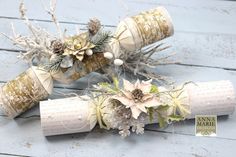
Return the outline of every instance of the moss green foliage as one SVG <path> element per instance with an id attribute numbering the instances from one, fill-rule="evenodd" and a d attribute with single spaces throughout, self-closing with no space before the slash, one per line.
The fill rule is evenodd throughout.
<path id="1" fill-rule="evenodd" d="M 150 91 L 150 93 L 155 93 L 155 94 L 159 92 L 158 87 L 156 85 L 152 85 Z"/>

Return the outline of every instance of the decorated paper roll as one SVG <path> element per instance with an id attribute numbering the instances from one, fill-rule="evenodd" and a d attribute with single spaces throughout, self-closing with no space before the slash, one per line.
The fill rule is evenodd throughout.
<path id="1" fill-rule="evenodd" d="M 44 135 L 48 136 L 49 135 L 53 135 L 64 134 L 82 132 L 87 132 L 93 129 L 97 122 L 96 112 L 96 108 L 92 105 L 95 105 L 88 100 L 84 100 L 78 97 L 71 97 L 73 98 L 58 99 L 54 100 L 42 101 L 40 103 L 41 122 Z"/>
<path id="2" fill-rule="evenodd" d="M 166 94 L 161 94 L 159 101 L 161 105 L 158 106 L 157 110 L 154 114 L 154 108 L 147 108 L 147 107 L 154 102 L 158 105 L 155 101 L 150 100 L 150 104 L 146 104 L 147 112 L 140 113 L 138 118 L 133 117 L 133 111 L 131 107 L 117 105 L 119 101 L 126 102 L 117 98 L 106 96 L 96 101 L 89 99 L 85 100 L 78 97 L 45 101 L 40 102 L 40 112 L 42 129 L 45 136 L 91 131 L 97 122 L 101 128 L 110 129 L 119 129 L 122 136 L 128 136 L 130 128 L 137 133 L 142 133 L 145 124 L 163 122 L 163 117 L 167 117 L 167 120 L 180 118 L 181 115 L 183 119 L 186 119 L 194 118 L 197 114 L 204 115 L 228 115 L 233 113 L 236 105 L 235 92 L 232 83 L 229 81 L 218 81 L 214 82 L 206 82 L 186 85 L 183 89 L 170 92 Z M 160 88 L 160 93 L 167 91 L 165 88 Z M 152 120 L 150 120 L 150 115 L 153 114 Z M 163 104 L 169 104 L 168 107 Z"/>
<path id="3" fill-rule="evenodd" d="M 53 82 L 50 73 L 47 72 L 37 67 L 32 67 L 27 70 L 18 76 L 13 80 L 10 81 L 4 85 L 0 88 L 0 107 L 3 112 L 8 116 L 12 118 L 13 118 L 24 112 L 29 109 L 33 106 L 38 102 L 48 97 L 49 94 L 51 94 L 53 86 Z"/>
<path id="4" fill-rule="evenodd" d="M 146 46 L 173 35 L 174 31 L 174 30 L 171 18 L 169 14 L 165 8 L 163 7 L 157 7 L 157 8 L 143 12 L 135 16 L 125 18 L 125 19 L 121 21 L 117 27 L 115 34 L 115 37 L 109 44 L 111 50 L 110 51 L 114 53 L 115 58 L 119 58 L 122 54 L 121 52 L 125 53 L 132 52 L 133 52 L 142 48 Z"/>
<path id="5" fill-rule="evenodd" d="M 92 72 L 94 72 L 108 65 L 109 61 L 108 59 L 104 57 L 102 53 L 96 53 L 98 54 L 94 54 L 91 56 L 85 56 L 83 60 L 81 61 L 76 61 L 71 68 L 62 68 L 55 72 L 52 72 L 52 75 L 53 79 L 65 84 L 69 84 L 87 75 Z"/>
<path id="6" fill-rule="evenodd" d="M 190 118 L 194 118 L 196 114 L 197 115 L 229 115 L 233 113 L 235 109 L 236 102 L 235 97 L 235 93 L 233 84 L 229 81 L 218 81 L 214 82 L 210 82 L 198 83 L 197 86 L 193 84 L 189 84 L 186 89 L 188 93 L 189 103 L 189 104 L 191 108 L 191 114 L 187 117 Z"/>

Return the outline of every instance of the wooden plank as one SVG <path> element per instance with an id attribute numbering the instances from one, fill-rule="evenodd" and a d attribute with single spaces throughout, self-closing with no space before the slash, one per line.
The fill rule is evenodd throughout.
<path id="1" fill-rule="evenodd" d="M 215 1 L 191 0 L 187 1 L 161 0 L 157 2 L 153 0 L 145 1 L 141 0 L 115 1 L 94 0 L 82 1 L 58 1 L 57 11 L 59 19 L 64 23 L 63 28 L 67 27 L 70 34 L 74 34 L 74 29 L 76 25 L 80 23 L 79 27 L 84 28 L 88 18 L 95 16 L 101 19 L 104 24 L 114 26 L 125 16 L 134 14 L 142 10 L 152 8 L 158 5 L 164 5 L 168 10 L 173 18 L 176 32 L 175 36 L 164 41 L 173 45 L 169 52 L 175 51 L 177 54 L 174 59 L 181 61 L 181 65 L 159 66 L 156 70 L 162 75 L 166 75 L 171 77 L 178 83 L 182 83 L 189 80 L 196 81 L 209 81 L 225 79 L 229 79 L 236 85 L 235 59 L 236 59 L 235 31 L 236 21 L 231 19 L 236 16 L 236 3 L 231 1 Z M 154 125 L 148 125 L 146 133 L 142 136 L 138 136 L 134 135 L 127 139 L 121 139 L 116 131 L 105 131 L 97 128 L 90 133 L 67 135 L 44 138 L 41 131 L 39 118 L 33 116 L 39 114 L 38 105 L 12 122 L 5 117 L 0 116 L 0 156 L 20 156 L 24 155 L 33 156 L 79 156 L 105 156 L 150 156 L 157 154 L 160 156 L 179 156 L 183 157 L 188 156 L 198 157 L 209 156 L 217 157 L 224 156 L 233 156 L 236 152 L 231 147 L 236 144 L 235 127 L 236 114 L 227 118 L 223 117 L 219 118 L 218 129 L 218 136 L 212 138 L 194 137 L 194 121 L 191 120 L 174 124 L 162 131 Z M 14 21 L 17 31 L 26 33 L 25 27 L 18 18 L 18 3 L 12 0 L 0 1 L 0 31 L 10 34 L 10 22 Z M 0 81 L 4 82 L 13 78 L 21 72 L 22 72 L 29 66 L 16 58 L 17 53 L 4 51 L 0 51 Z M 55 29 L 53 25 L 44 20 L 49 20 L 49 16 L 45 13 L 39 0 L 33 3 L 29 0 L 25 0 L 28 10 L 30 18 L 37 19 L 38 23 L 50 31 L 55 33 Z M 56 83 L 53 95 L 49 98 L 57 98 L 62 97 L 61 92 L 67 94 L 80 91 L 65 88 L 85 88 L 87 83 L 87 77 L 69 86 L 62 86 Z M 0 37 L 0 49 L 7 49 L 11 50 L 15 48 L 4 38 Z M 108 13 L 107 8 L 112 11 Z"/>
<path id="2" fill-rule="evenodd" d="M 104 24 L 109 25 L 116 25 L 120 19 L 122 19 L 128 15 L 133 15 L 141 11 L 156 7 L 161 5 L 166 7 L 172 16 L 175 27 L 175 29 L 179 31 L 202 32 L 213 32 L 231 34 L 235 34 L 236 33 L 235 29 L 236 21 L 231 18 L 236 16 L 236 3 L 231 1 L 217 1 L 191 0 L 187 1 L 181 0 L 177 1 L 173 0 L 162 0 L 158 1 L 151 0 L 147 1 L 139 0 L 133 0 L 125 1 L 121 0 L 117 1 L 116 0 L 110 1 L 101 0 L 77 1 L 76 3 L 72 0 L 65 1 L 58 1 L 57 7 L 58 19 L 62 21 L 80 23 L 86 23 L 90 17 L 98 17 Z M 28 14 L 30 18 L 35 19 L 46 20 L 50 20 L 43 8 L 42 4 L 40 0 L 36 1 L 32 4 L 30 0 L 25 0 L 26 6 L 28 9 Z M 19 17 L 18 8 L 20 3 L 17 3 L 13 0 L 9 0 L 5 2 L 4 1 L 0 2 L 0 15 L 3 17 Z M 48 6 L 48 1 L 44 0 L 44 4 Z M 109 9 L 107 12 L 107 7 Z"/>
<path id="3" fill-rule="evenodd" d="M 148 130 L 155 131 L 159 131 L 169 133 L 174 133 L 178 134 L 191 136 L 195 136 L 195 120 L 193 119 L 189 120 L 187 120 L 180 122 L 171 124 L 167 127 L 163 129 L 159 128 L 157 124 L 147 125 L 146 128 Z M 221 139 L 225 139 L 236 140 L 235 132 L 236 128 L 234 128 L 233 124 L 235 123 L 236 119 L 236 114 L 234 113 L 233 115 L 225 116 L 220 116 L 216 119 L 218 119 L 217 126 L 217 138 Z"/>
<path id="4" fill-rule="evenodd" d="M 159 157 L 166 156 L 181 156 L 185 157 L 189 156 L 198 157 L 209 156 L 219 157 L 223 156 L 232 157 L 236 151 L 231 147 L 236 144 L 236 140 L 230 139 L 226 139 L 215 137 L 210 138 L 208 137 L 197 137 L 190 135 L 183 135 L 176 133 L 168 133 L 148 131 L 142 136 L 133 135 L 126 139 L 122 139 L 116 131 L 106 131 L 98 129 L 94 129 L 91 133 L 86 133 L 69 135 L 57 136 L 46 138 L 42 135 L 39 119 L 37 118 L 24 119 L 22 118 L 15 121 L 8 121 L 3 118 L 0 119 L 1 124 L 0 135 L 1 133 L 0 152 L 5 153 L 22 155 L 33 156 L 75 156 L 79 154 L 81 156 L 105 156 L 127 156 L 152 156 L 157 153 Z"/>
<path id="5" fill-rule="evenodd" d="M 105 153 L 107 155 L 130 156 L 134 155 L 139 156 L 141 152 L 145 152 L 145 154 L 150 155 L 154 153 L 159 154 L 159 156 L 165 155 L 172 156 L 176 156 L 177 153 L 180 156 L 222 156 L 223 154 L 229 156 L 233 154 L 230 146 L 234 145 L 236 141 L 234 130 L 235 125 L 232 125 L 236 119 L 236 115 L 235 114 L 228 119 L 220 118 L 218 125 L 218 136 L 213 138 L 195 137 L 194 134 L 194 123 L 192 120 L 174 124 L 163 130 L 158 129 L 155 125 L 148 126 L 146 133 L 142 136 L 133 135 L 126 139 L 121 139 L 116 131 L 107 131 L 96 129 L 89 133 L 57 136 L 46 138 L 43 137 L 40 126 L 39 118 L 36 117 L 26 118 L 33 115 L 39 115 L 37 106 L 30 111 L 13 121 L 8 120 L 4 117 L 0 117 L 0 123 L 1 127 L 0 132 L 2 139 L 0 142 L 0 153 L 35 156 L 37 153 L 37 156 L 74 156 L 77 154 L 81 154 L 82 156 L 101 155 Z M 187 77 L 182 75 L 190 75 L 197 80 L 204 81 L 218 79 L 214 77 L 219 73 L 222 73 L 221 79 L 230 78 L 231 72 L 227 73 L 228 71 L 219 69 L 218 71 L 213 69 L 210 70 L 205 68 L 195 68 L 191 67 L 191 69 L 196 69 L 191 72 L 190 67 L 183 67 L 182 70 L 177 70 L 176 66 L 173 70 L 167 69 L 165 71 L 173 74 L 180 83 Z M 131 147 L 138 152 L 130 151 L 129 147 Z M 236 80 L 234 75 L 232 75 L 231 80 Z M 199 76 L 198 80 L 195 76 Z M 115 140 L 117 144 L 113 144 Z"/>
<path id="6" fill-rule="evenodd" d="M 174 36 L 164 40 L 160 41 L 172 46 L 169 50 L 165 50 L 166 54 L 174 52 L 177 54 L 173 59 L 178 61 L 182 64 L 195 65 L 215 67 L 230 69 L 235 69 L 236 65 L 235 58 L 236 60 L 236 44 L 234 44 L 236 41 L 236 35 L 232 35 L 212 33 L 194 33 L 180 32 L 176 32 Z M 5 19 L 0 20 L 0 28 L 1 32 L 7 34 L 11 37 L 11 28 L 10 23 L 13 22 L 15 26 L 17 32 L 23 34 L 29 34 L 28 30 L 22 21 Z M 19 48 L 12 45 L 11 41 L 2 36 L 0 39 L 0 49 L 6 50 L 10 50 L 14 49 L 19 50 Z M 56 30 L 54 25 L 52 23 L 42 22 L 36 23 L 54 34 Z M 62 24 L 62 28 L 66 28 L 68 31 L 68 35 L 74 34 L 76 33 L 75 29 L 77 25 L 71 24 Z M 86 26 L 80 24 L 78 28 L 85 29 Z M 112 28 L 108 28 L 109 30 Z"/>
<path id="7" fill-rule="evenodd" d="M 175 84 L 178 85 L 188 81 L 199 82 L 211 81 L 224 80 L 230 80 L 234 85 L 236 88 L 236 72 L 234 71 L 219 69 L 209 68 L 197 67 L 193 67 L 178 65 L 170 65 L 166 66 L 161 66 L 156 69 L 156 71 L 158 71 L 160 75 L 168 76 L 170 80 L 176 81 L 175 82 Z M 68 86 L 66 85 L 56 84 L 55 87 L 55 91 L 59 91 L 56 93 L 58 94 L 54 93 L 51 98 L 54 98 L 61 97 L 60 93 L 64 93 L 66 94 L 75 92 L 77 89 L 86 88 L 86 87 L 88 83 L 87 78 L 86 78 L 79 80 L 73 84 Z M 38 111 L 34 112 L 38 114 Z M 99 75 L 96 76 L 99 77 Z"/>
<path id="8" fill-rule="evenodd" d="M 229 79 L 235 83 L 236 85 L 236 72 L 231 70 L 225 70 L 221 68 L 207 68 L 194 66 L 174 65 L 167 65 L 165 66 L 159 66 L 155 69 L 160 75 L 167 76 L 171 78 L 178 83 L 181 83 L 185 81 L 211 81 L 223 79 Z M 2 57 L 0 57 L 0 71 L 2 72 L 0 75 L 0 81 L 1 81 L 5 82 L 15 78 L 15 77 L 28 68 L 28 65 L 23 61 L 17 58 L 17 53 L 5 51 L 0 51 L 0 53 Z M 63 85 L 63 86 L 58 83 L 56 83 L 57 88 L 58 87 L 77 88 L 82 89 L 86 87 L 88 83 L 87 84 L 87 80 L 93 81 L 89 83 L 94 83 L 98 81 L 101 81 L 102 79 L 99 74 L 95 73 L 92 73 L 92 74 L 70 85 Z"/>
<path id="9" fill-rule="evenodd" d="M 17 34 L 26 35 L 31 35 L 31 33 L 28 29 L 26 25 L 22 20 L 10 19 L 5 19 L 5 18 L 0 20 L 0 32 L 7 35 L 7 36 L 11 36 L 13 35 L 12 28 L 12 23 Z M 44 22 L 32 21 L 32 24 L 36 26 L 39 26 L 43 28 L 54 36 L 58 36 L 56 29 L 55 24 L 51 22 Z M 77 33 L 76 31 L 78 28 L 82 30 L 86 29 L 86 25 L 68 24 L 61 24 L 61 28 L 63 32 L 66 28 L 66 33 L 68 36 L 73 35 L 74 35 Z M 11 41 L 7 38 L 4 35 L 0 34 L 0 49 L 13 49 L 20 50 L 20 48 L 13 45 Z"/>
<path id="10" fill-rule="evenodd" d="M 0 82 L 4 83 L 13 79 L 21 73 L 28 69 L 29 67 L 29 65 L 25 62 L 18 58 L 17 57 L 17 56 L 19 53 L 10 52 L 6 51 L 0 51 L 1 56 L 0 59 L 0 72 L 1 70 L 0 77 Z M 83 89 L 90 85 L 98 82 L 103 80 L 105 78 L 100 75 L 100 74 L 94 72 L 92 73 L 87 75 L 87 76 L 80 79 L 70 84 L 62 84 L 58 82 L 55 81 L 54 84 L 55 87 L 64 88 L 70 88 Z"/>

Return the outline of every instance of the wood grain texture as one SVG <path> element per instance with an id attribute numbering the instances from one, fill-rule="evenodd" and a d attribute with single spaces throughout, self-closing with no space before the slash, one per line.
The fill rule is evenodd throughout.
<path id="1" fill-rule="evenodd" d="M 77 1 L 69 0 L 66 1 L 58 1 L 57 10 L 58 18 L 63 28 L 67 28 L 69 34 L 74 34 L 76 27 L 84 29 L 89 18 L 96 17 L 100 19 L 106 28 L 113 30 L 115 26 L 120 20 L 129 15 L 133 15 L 143 10 L 153 8 L 159 5 L 165 6 L 170 13 L 172 17 L 175 28 L 175 36 L 162 41 L 173 46 L 172 48 L 156 56 L 157 57 L 173 52 L 177 54 L 171 59 L 181 63 L 177 64 L 164 66 L 159 66 L 155 69 L 159 74 L 168 76 L 178 84 L 188 81 L 204 81 L 231 80 L 236 88 L 236 22 L 236 2 L 232 1 L 206 0 L 157 0 L 110 0 L 112 1 L 98 0 Z M 186 157 L 219 157 L 224 156 L 231 157 L 235 156 L 236 150 L 232 148 L 236 143 L 236 113 L 228 117 L 224 116 L 218 118 L 218 130 L 217 137 L 194 137 L 194 120 L 189 120 L 171 125 L 167 128 L 163 129 L 158 128 L 157 125 L 147 125 L 145 134 L 142 136 L 133 135 L 126 139 L 120 138 L 116 131 L 106 131 L 96 128 L 90 133 L 56 136 L 48 138 L 44 137 L 41 132 L 38 105 L 23 114 L 13 121 L 8 119 L 0 113 L 0 156 L 53 156 L 57 157 L 64 156 L 115 156 L 119 157 L 124 156 L 161 156 L 173 157 L 177 156 Z M 7 39 L 0 35 L 0 84 L 12 79 L 29 67 L 26 63 L 17 58 L 19 48 L 12 45 Z M 7 34 L 11 34 L 11 22 L 13 22 L 18 33 L 28 34 L 27 30 L 19 16 L 18 9 L 19 1 L 11 0 L 0 0 L 0 32 Z M 70 85 L 63 85 L 55 83 L 54 91 L 50 99 L 65 97 L 77 93 L 91 84 L 102 80 L 101 74 L 93 73 L 92 74 Z M 55 28 L 43 7 L 42 1 L 38 0 L 33 2 L 29 0 L 25 0 L 28 15 L 31 20 L 51 32 L 55 34 Z M 47 0 L 43 0 L 46 6 L 49 4 Z"/>
<path id="2" fill-rule="evenodd" d="M 148 131 L 142 136 L 132 136 L 126 139 L 123 139 L 115 132 L 102 131 L 98 129 L 94 129 L 92 133 L 86 133 L 70 135 L 56 136 L 48 138 L 43 137 L 42 132 L 41 134 L 39 119 L 35 118 L 30 119 L 18 119 L 17 121 L 8 123 L 6 120 L 4 126 L 9 131 L 0 130 L 0 132 L 3 137 L 7 137 L 11 136 L 11 138 L 4 138 L 5 143 L 0 143 L 0 151 L 4 153 L 10 152 L 14 154 L 33 156 L 55 156 L 59 157 L 66 156 L 86 156 L 115 156 L 119 157 L 122 156 L 126 157 L 131 156 L 153 156 L 153 153 L 157 154 L 162 157 L 167 156 L 173 157 L 176 156 L 182 156 L 186 157 L 193 156 L 212 156 L 216 157 L 227 156 L 231 156 L 232 151 L 231 146 L 236 144 L 236 140 L 218 138 L 196 137 L 191 135 L 187 135 L 175 133 L 159 132 Z M 17 128 L 17 132 L 13 130 Z"/>
<path id="3" fill-rule="evenodd" d="M 221 68 L 232 69 L 236 69 L 236 61 L 235 63 L 236 55 L 236 35 L 223 34 L 211 33 L 204 33 L 182 32 L 176 32 L 174 36 L 169 38 L 162 41 L 167 45 L 171 45 L 171 48 L 163 52 L 163 53 L 167 55 L 172 53 L 176 53 L 172 60 L 178 61 L 182 64 L 194 65 L 201 66 L 207 66 Z M 10 36 L 12 35 L 11 28 L 11 21 L 16 26 L 15 31 L 23 35 L 29 33 L 26 27 L 23 22 L 18 20 L 2 19 L 0 22 L 0 30 L 4 33 Z M 9 51 L 16 50 L 21 50 L 21 48 L 14 46 L 9 39 L 5 38 L 4 36 L 0 36 L 0 49 Z M 35 24 L 42 27 L 55 34 L 55 27 L 52 23 L 44 22 L 38 22 Z M 62 24 L 62 28 L 68 30 L 67 33 L 69 35 L 77 32 L 75 30 L 76 26 L 77 25 L 71 24 Z M 83 30 L 87 27 L 83 25 L 77 26 Z M 114 28 L 107 28 L 110 30 L 114 30 Z"/>
<path id="4" fill-rule="evenodd" d="M 62 1 L 58 1 L 57 8 L 58 18 L 60 21 L 78 23 L 86 23 L 88 20 L 88 18 L 95 17 L 100 18 L 103 24 L 110 25 L 116 25 L 120 20 L 129 15 L 133 15 L 143 10 L 146 10 L 160 5 L 165 6 L 170 13 L 174 23 L 175 29 L 180 31 L 203 32 L 207 32 L 235 34 L 235 30 L 236 22 L 233 18 L 236 14 L 236 4 L 232 1 L 222 1 L 212 0 L 208 1 L 200 0 L 199 1 L 193 0 L 187 0 L 189 1 L 181 0 L 178 1 L 174 0 L 161 0 L 157 1 L 153 0 L 130 0 L 126 1 L 122 0 L 112 0 L 108 1 L 104 0 L 87 0 L 85 3 L 83 0 L 79 0 L 75 2 L 72 0 L 67 0 L 66 3 Z M 49 2 L 45 0 L 42 1 L 38 0 L 33 3 L 29 0 L 25 0 L 26 5 L 25 5 L 28 9 L 28 13 L 32 19 L 46 20 L 50 20 L 50 18 L 45 11 L 43 6 L 48 6 Z M 18 7 L 19 9 L 19 3 L 17 3 L 13 0 L 9 0 L 7 1 L 0 1 L 0 15 L 3 17 L 10 17 L 19 18 Z M 5 9 L 10 8 L 12 9 Z"/>

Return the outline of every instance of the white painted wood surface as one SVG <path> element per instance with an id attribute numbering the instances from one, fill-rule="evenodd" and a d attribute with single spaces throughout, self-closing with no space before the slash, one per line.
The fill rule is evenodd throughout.
<path id="1" fill-rule="evenodd" d="M 107 28 L 114 29 L 114 26 L 123 18 L 128 15 L 132 15 L 140 11 L 162 5 L 166 7 L 172 16 L 175 28 L 175 36 L 163 41 L 173 46 L 168 52 L 176 52 L 174 59 L 180 62 L 179 64 L 158 67 L 156 70 L 161 74 L 169 76 L 178 83 L 191 80 L 194 81 L 208 81 L 226 79 L 232 81 L 236 87 L 236 2 L 232 1 L 208 0 L 210 1 L 198 0 L 126 0 L 112 0 L 108 1 L 102 0 L 89 0 L 85 1 L 79 0 L 75 1 L 71 0 L 65 1 L 58 1 L 57 10 L 57 14 L 59 19 L 62 23 L 63 28 L 67 28 L 69 34 L 73 34 L 76 26 L 80 28 L 86 28 L 85 24 L 90 17 L 98 17 Z M 219 117 L 217 137 L 195 137 L 194 132 L 194 121 L 192 120 L 174 124 L 165 129 L 160 130 L 156 125 L 147 126 L 146 133 L 142 136 L 133 135 L 126 139 L 121 139 L 116 131 L 104 131 L 97 128 L 90 133 L 67 135 L 46 138 L 42 135 L 39 118 L 34 115 L 39 115 L 38 106 L 22 115 L 15 120 L 8 120 L 5 116 L 0 116 L 0 156 L 53 156 L 57 157 L 64 156 L 118 156 L 151 156 L 212 157 L 222 157 L 220 156 L 234 157 L 236 152 L 234 148 L 236 144 L 236 113 L 228 117 Z M 6 38 L 0 36 L 0 82 L 3 83 L 13 78 L 28 68 L 27 64 L 17 58 L 19 48 L 13 46 Z M 13 0 L 0 0 L 0 32 L 11 34 L 10 22 L 13 22 L 18 33 L 27 33 L 26 28 L 23 23 L 19 18 L 18 7 L 20 2 Z M 50 18 L 45 12 L 40 0 L 31 1 L 25 0 L 26 6 L 28 10 L 27 15 L 33 20 L 50 31 L 55 32 L 54 25 L 50 22 Z M 86 79 L 82 79 L 72 85 L 61 86 L 59 83 L 55 85 L 54 93 L 51 98 L 61 97 L 59 93 L 81 92 L 75 89 L 81 89 L 87 86 Z M 45 5 L 48 5 L 48 1 L 44 0 Z M 92 78 L 92 74 L 88 77 Z"/>

